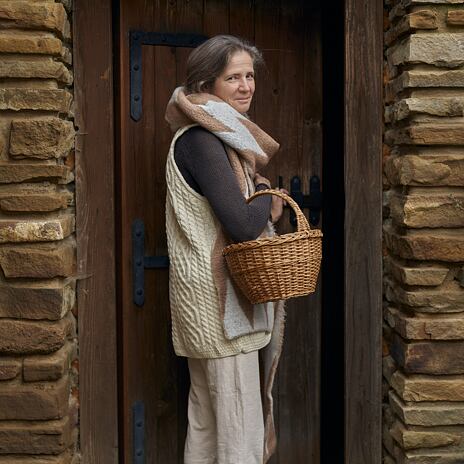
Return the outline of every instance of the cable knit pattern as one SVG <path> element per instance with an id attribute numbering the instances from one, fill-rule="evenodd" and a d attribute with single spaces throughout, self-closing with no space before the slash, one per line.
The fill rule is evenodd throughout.
<path id="1" fill-rule="evenodd" d="M 214 358 L 234 355 L 242 352 L 246 353 L 267 346 L 271 336 L 270 332 L 258 332 L 241 336 L 231 340 L 225 338 L 220 313 L 220 303 L 212 272 L 211 260 L 218 229 L 220 225 L 211 208 L 208 201 L 189 186 L 180 172 L 174 161 L 174 146 L 178 137 L 192 126 L 188 126 L 177 131 L 172 141 L 168 156 L 166 167 L 167 192 L 166 203 L 166 224 L 170 264 L 170 301 L 172 320 L 172 331 L 174 348 L 177 355 L 195 358 Z"/>

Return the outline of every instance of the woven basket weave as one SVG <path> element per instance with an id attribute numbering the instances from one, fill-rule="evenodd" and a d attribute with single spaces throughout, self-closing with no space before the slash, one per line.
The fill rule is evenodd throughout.
<path id="1" fill-rule="evenodd" d="M 306 295 L 315 291 L 322 258 L 322 232 L 318 229 L 310 229 L 309 224 L 301 210 L 293 199 L 284 193 L 277 190 L 268 189 L 257 192 L 248 198 L 247 203 L 259 196 L 269 194 L 276 195 L 287 201 L 295 213 L 297 222 L 297 231 L 279 236 L 263 238 L 230 245 L 222 250 L 232 277 L 249 301 L 254 304 Z"/>

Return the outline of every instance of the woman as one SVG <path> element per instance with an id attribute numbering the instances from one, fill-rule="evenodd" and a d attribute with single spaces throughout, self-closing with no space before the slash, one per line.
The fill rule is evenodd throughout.
<path id="1" fill-rule="evenodd" d="M 246 117 L 255 91 L 255 67 L 263 61 L 257 48 L 236 37 L 222 35 L 211 38 L 194 50 L 188 58 L 186 86 L 175 89 L 166 110 L 166 119 L 175 133 L 168 156 L 166 168 L 167 189 L 166 210 L 167 235 L 170 259 L 170 295 L 173 343 L 176 355 L 187 356 L 191 380 L 188 410 L 189 423 L 184 456 L 184 464 L 263 464 L 275 448 L 272 418 L 272 398 L 270 392 L 280 351 L 283 323 L 283 307 L 272 303 L 252 306 L 235 287 L 227 271 L 222 253 L 224 246 L 234 241 L 243 241 L 273 234 L 273 225 L 282 215 L 283 201 L 278 197 L 262 196 L 247 204 L 245 199 L 257 190 L 270 188 L 269 181 L 257 173 L 278 150 L 279 144 Z M 262 381 L 265 391 L 265 411 L 263 416 L 258 350 L 265 348 L 269 351 Z"/>

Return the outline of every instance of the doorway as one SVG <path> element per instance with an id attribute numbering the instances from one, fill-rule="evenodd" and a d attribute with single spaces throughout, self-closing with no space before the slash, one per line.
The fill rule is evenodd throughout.
<path id="1" fill-rule="evenodd" d="M 115 18 L 118 30 L 115 62 L 118 73 L 116 81 L 117 186 L 118 284 L 119 398 L 120 458 L 123 463 L 181 464 L 187 423 L 186 415 L 189 381 L 186 359 L 175 357 L 171 342 L 168 290 L 168 270 L 163 265 L 163 257 L 167 255 L 164 220 L 165 178 L 164 170 L 168 148 L 172 135 L 164 119 L 164 110 L 174 88 L 183 82 L 186 60 L 197 37 L 227 33 L 243 37 L 256 44 L 263 53 L 267 67 L 257 75 L 257 87 L 250 115 L 257 124 L 281 143 L 281 149 L 263 173 L 275 185 L 279 184 L 290 190 L 291 179 L 298 175 L 303 193 L 309 193 L 309 178 L 317 175 L 323 192 L 323 158 L 324 151 L 323 114 L 328 110 L 324 105 L 323 8 L 321 0 L 309 2 L 303 0 L 279 1 L 219 0 L 159 1 L 121 0 Z M 276 425 L 279 446 L 271 464 L 304 463 L 321 463 L 321 381 L 326 384 L 332 397 L 326 404 L 342 406 L 333 416 L 334 422 L 324 424 L 333 430 L 330 456 L 343 455 L 343 386 L 341 371 L 334 375 L 333 369 L 343 369 L 343 328 L 340 338 L 326 345 L 325 362 L 330 368 L 321 371 L 322 320 L 323 293 L 334 296 L 344 285 L 339 276 L 322 271 L 316 294 L 292 300 L 287 305 L 286 337 L 274 389 Z M 159 267 L 144 270 L 142 278 L 135 283 L 134 263 L 146 256 L 156 257 Z M 288 211 L 279 225 L 279 233 L 293 231 Z M 339 173 L 344 159 L 333 156 L 329 169 Z M 333 128 L 329 136 L 336 140 L 343 141 L 343 127 Z M 191 43 L 175 41 L 175 34 L 191 34 Z M 328 207 L 342 189 L 341 185 L 323 202 Z M 325 214 L 323 210 L 314 227 L 323 228 Z M 328 324 L 340 331 L 340 320 L 329 319 Z M 343 221 L 343 208 L 331 220 Z M 328 252 L 324 268 L 332 269 Z M 343 294 L 338 293 L 338 303 L 341 311 Z M 135 258 L 134 243 L 142 252 Z M 146 38 L 143 46 L 135 45 L 142 37 Z M 342 221 L 338 236 L 343 242 Z M 338 85 L 343 86 L 343 78 L 338 75 Z M 334 435 L 338 444 L 334 455 Z M 328 143 L 333 153 L 336 145 Z"/>
<path id="2" fill-rule="evenodd" d="M 382 3 L 369 0 L 324 2 L 322 15 L 323 69 L 323 167 L 324 200 L 322 222 L 326 244 L 323 266 L 330 252 L 339 258 L 333 266 L 326 266 L 322 276 L 322 358 L 322 462 L 376 463 L 381 461 L 381 384 L 382 258 L 381 239 L 382 185 L 381 181 L 382 105 Z M 130 396 L 116 380 L 124 378 L 121 366 L 133 362 L 132 374 L 142 377 L 152 375 L 147 367 L 122 346 L 122 297 L 131 285 L 130 271 L 121 264 L 130 258 L 128 250 L 131 219 L 123 210 L 135 205 L 122 195 L 134 171 L 121 172 L 121 141 L 142 145 L 141 138 L 129 133 L 122 137 L 121 122 L 126 123 L 128 82 L 122 71 L 127 62 L 123 49 L 128 39 L 121 31 L 122 3 L 110 0 L 80 0 L 75 2 L 73 18 L 76 122 L 80 132 L 76 138 L 77 248 L 80 278 L 77 289 L 79 312 L 79 344 L 80 450 L 83 462 L 131 462 Z M 238 30 L 252 31 L 244 11 L 259 2 L 230 2 L 241 7 L 231 9 L 222 2 L 170 0 L 169 4 L 154 1 L 133 2 L 133 11 L 141 11 L 145 18 L 134 21 L 139 28 L 158 26 L 166 32 L 170 28 L 202 32 L 204 8 L 221 11 L 226 8 L 238 22 L 215 19 L 214 28 L 235 24 Z M 185 420 L 175 412 L 181 410 L 186 391 L 181 379 L 185 369 L 175 367 L 167 373 L 176 379 L 176 404 L 156 402 L 155 415 L 159 434 L 154 438 L 165 442 L 172 454 L 160 447 L 153 456 L 166 463 L 177 462 Z M 169 360 L 169 342 L 158 338 L 151 343 L 161 347 L 160 351 L 149 351 L 142 360 L 153 358 Z M 163 253 L 163 245 L 153 251 L 155 244 L 150 225 L 147 229 L 146 254 Z M 317 445 L 315 428 L 303 430 L 305 441 Z M 329 238 L 343 229 L 343 240 L 334 247 Z M 141 337 L 131 321 L 126 332 L 134 338 Z M 344 456 L 339 460 L 327 458 L 338 446 Z M 116 293 L 119 300 L 119 329 L 116 324 Z M 147 271 L 147 276 L 156 274 L 159 283 L 165 282 L 158 271 Z M 167 370 L 157 370 L 155 381 L 160 382 Z M 335 40 L 337 50 L 334 57 L 330 48 Z M 330 373 L 345 372 L 331 381 Z M 131 189 L 140 190 L 137 177 Z M 279 398 L 279 409 L 284 407 L 285 397 Z M 342 408 L 345 412 L 344 425 L 340 416 Z M 327 411 L 328 406 L 334 413 L 335 421 Z M 172 431 L 175 426 L 179 434 L 162 433 Z M 160 389 L 152 382 L 154 394 Z M 344 199 L 335 193 L 344 191 Z M 120 351 L 116 360 L 116 345 Z M 194 25 L 186 24 L 193 18 Z M 139 317 L 143 311 L 131 316 Z"/>

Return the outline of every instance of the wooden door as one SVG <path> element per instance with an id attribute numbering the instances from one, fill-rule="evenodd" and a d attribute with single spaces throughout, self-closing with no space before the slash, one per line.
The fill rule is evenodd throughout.
<path id="1" fill-rule="evenodd" d="M 164 111 L 172 90 L 183 81 L 188 48 L 157 45 L 143 45 L 141 59 L 142 89 L 137 98 L 143 104 L 138 122 L 131 118 L 130 97 L 130 31 L 203 34 L 209 36 L 227 32 L 253 41 L 263 52 L 268 68 L 257 75 L 257 88 L 250 116 L 265 130 L 281 143 L 281 148 L 264 173 L 276 185 L 281 175 L 284 187 L 290 189 L 290 178 L 300 175 L 305 193 L 309 192 L 309 178 L 313 175 L 321 176 L 322 150 L 321 118 L 322 114 L 321 7 L 319 1 L 280 0 L 121 0 L 118 13 L 119 40 L 117 59 L 119 66 L 116 133 L 119 150 L 117 181 L 119 247 L 118 251 L 119 297 L 120 423 L 123 463 L 172 464 L 181 463 L 187 422 L 186 412 L 189 383 L 186 360 L 175 356 L 171 343 L 167 269 L 145 270 L 144 306 L 134 304 L 132 231 L 135 218 L 143 220 L 145 229 L 144 255 L 167 255 L 164 218 L 165 184 L 165 161 L 172 134 L 164 120 Z M 286 337 L 275 387 L 275 416 L 279 441 L 277 453 L 271 461 L 275 464 L 320 463 L 320 346 L 321 280 L 316 293 L 308 297 L 291 300 L 287 307 Z M 287 213 L 279 228 L 281 233 L 292 230 Z M 141 422 L 134 421 L 134 411 L 139 411 Z M 145 430 L 138 436 L 139 427 Z"/>

